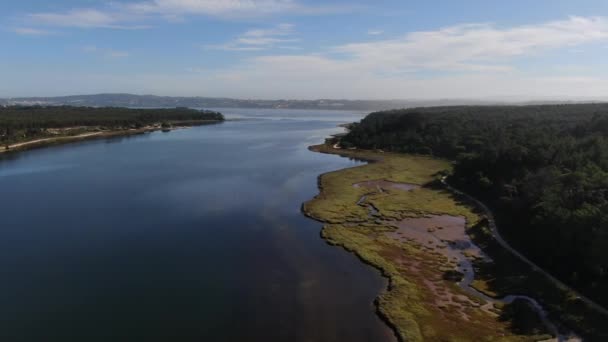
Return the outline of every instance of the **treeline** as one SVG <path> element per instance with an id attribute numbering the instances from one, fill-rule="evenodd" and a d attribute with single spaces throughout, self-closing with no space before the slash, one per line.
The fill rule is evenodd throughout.
<path id="1" fill-rule="evenodd" d="M 534 260 L 585 293 L 608 305 L 608 196 L 608 104 L 568 105 L 419 108 L 372 113 L 353 127 L 341 142 L 343 146 L 411 153 L 428 154 L 452 159 L 456 163 L 450 181 L 488 201 L 497 210 L 501 230 L 514 244 Z"/>
<path id="2" fill-rule="evenodd" d="M 118 128 L 139 128 L 150 124 L 159 123 L 167 124 L 181 122 L 191 122 L 207 120 L 221 121 L 225 119 L 221 113 L 210 111 L 204 111 L 186 108 L 154 109 L 136 109 L 113 107 L 94 108 L 90 107 L 56 106 L 0 106 L 0 142 L 12 141 L 19 137 L 31 137 L 43 134 L 45 130 L 85 126 L 96 126 L 109 129 Z"/>
<path id="3" fill-rule="evenodd" d="M 105 126 L 114 127 L 136 125 L 143 125 L 165 121 L 212 120 L 223 120 L 222 114 L 210 111 L 202 111 L 186 108 L 156 109 L 135 109 L 115 107 L 105 107 L 101 108 L 62 106 L 11 106 L 7 107 L 0 107 L 0 127 L 17 129 L 38 128 L 61 128 L 79 126 Z"/>

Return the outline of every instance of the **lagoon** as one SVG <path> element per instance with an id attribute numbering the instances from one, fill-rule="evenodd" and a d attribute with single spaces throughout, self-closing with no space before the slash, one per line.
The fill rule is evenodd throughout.
<path id="1" fill-rule="evenodd" d="M 317 194 L 317 178 L 321 173 L 357 165 L 359 161 L 311 152 L 306 148 L 341 130 L 337 125 L 359 120 L 364 114 L 335 111 L 319 111 L 220 109 L 230 121 L 217 125 L 57 146 L 8 155 L 0 159 L 0 336 L 2 341 L 377 341 L 392 339 L 392 333 L 376 316 L 373 300 L 387 284 L 378 272 L 340 248 L 329 246 L 318 236 L 322 225 L 303 216 L 299 206 Z"/>

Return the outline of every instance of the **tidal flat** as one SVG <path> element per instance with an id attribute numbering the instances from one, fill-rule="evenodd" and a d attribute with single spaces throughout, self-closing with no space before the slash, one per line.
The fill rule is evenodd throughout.
<path id="1" fill-rule="evenodd" d="M 443 340 L 474 341 L 534 341 L 550 339 L 553 326 L 547 326 L 533 306 L 521 300 L 514 300 L 509 303 L 482 295 L 470 286 L 474 278 L 473 264 L 492 262 L 473 243 L 468 233 L 484 224 L 484 216 L 437 184 L 441 177 L 450 171 L 451 165 L 448 161 L 428 157 L 367 151 L 335 149 L 327 144 L 310 147 L 313 151 L 340 155 L 356 159 L 372 161 L 367 164 L 324 174 L 319 177 L 320 194 L 302 206 L 306 215 L 325 223 L 321 236 L 330 244 L 342 247 L 355 254 L 363 261 L 379 269 L 389 280 L 388 288 L 376 299 L 378 313 L 402 341 Z M 525 317 L 526 325 L 522 326 L 520 317 Z"/>

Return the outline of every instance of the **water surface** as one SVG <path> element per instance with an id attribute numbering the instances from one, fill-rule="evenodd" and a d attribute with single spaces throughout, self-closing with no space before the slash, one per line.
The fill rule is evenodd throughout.
<path id="1" fill-rule="evenodd" d="M 230 117 L 244 119 L 216 125 L 140 136 L 86 142 L 30 151 L 0 159 L 0 341 L 386 341 L 390 332 L 374 314 L 373 299 L 386 284 L 377 272 L 339 248 L 328 246 L 319 237 L 320 224 L 302 216 L 299 204 L 317 194 L 316 177 L 323 172 L 357 165 L 348 159 L 309 152 L 306 146 L 320 142 L 329 134 L 341 131 L 335 125 L 360 119 L 360 115 L 339 112 L 256 110 L 224 110 Z"/>

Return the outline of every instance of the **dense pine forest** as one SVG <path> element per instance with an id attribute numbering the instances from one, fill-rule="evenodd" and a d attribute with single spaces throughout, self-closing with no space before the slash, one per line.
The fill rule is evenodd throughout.
<path id="1" fill-rule="evenodd" d="M 608 301 L 608 221 L 608 104 L 581 104 L 575 105 L 439 107 L 406 109 L 372 113 L 359 123 L 353 125 L 350 133 L 342 139 L 342 146 L 431 155 L 452 159 L 455 163 L 450 182 L 483 199 L 496 210 L 501 231 L 513 244 L 534 260 L 576 288 L 606 305 Z"/>
<path id="2" fill-rule="evenodd" d="M 0 143 L 6 143 L 45 136 L 49 129 L 56 129 L 82 127 L 99 127 L 105 129 L 139 128 L 151 124 L 161 123 L 165 124 L 204 121 L 221 121 L 225 119 L 221 113 L 184 108 L 158 109 L 135 109 L 112 107 L 95 108 L 91 107 L 55 106 L 0 106 Z"/>

